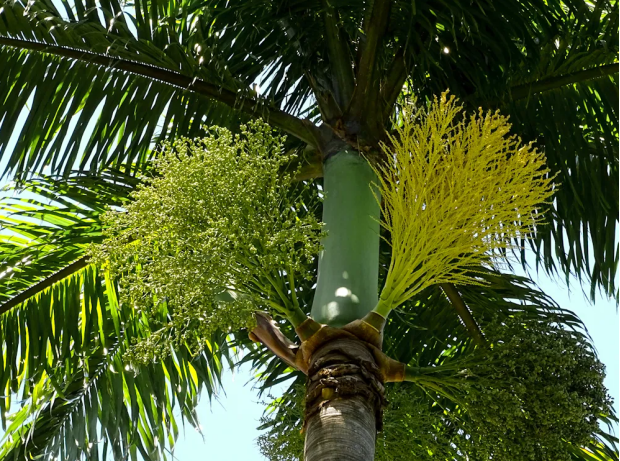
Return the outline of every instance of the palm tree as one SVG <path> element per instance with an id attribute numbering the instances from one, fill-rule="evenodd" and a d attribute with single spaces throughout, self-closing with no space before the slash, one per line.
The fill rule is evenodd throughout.
<path id="1" fill-rule="evenodd" d="M 239 347 L 250 351 L 246 358 L 262 371 L 263 389 L 290 377 L 294 382 L 264 424 L 273 438 L 262 440 L 264 451 L 277 459 L 297 456 L 302 417 L 295 413 L 305 374 L 294 366 L 295 332 L 309 313 L 314 320 L 337 329 L 365 318 L 377 303 L 377 284 L 385 279 L 392 249 L 373 227 L 380 209 L 368 185 L 376 178 L 365 158 L 376 159 L 395 131 L 394 119 L 409 96 L 425 102 L 448 88 L 469 109 L 497 109 L 511 118 L 513 132 L 543 149 L 551 172 L 562 185 L 548 208 L 549 223 L 537 226 L 531 244 L 537 264 L 549 272 L 590 280 L 593 301 L 597 292 L 616 297 L 618 190 L 618 7 L 617 1 L 548 0 L 489 2 L 375 0 L 371 1 L 235 2 L 183 0 L 123 2 L 80 0 L 0 0 L 0 165 L 11 182 L 2 201 L 0 275 L 0 415 L 6 434 L 0 453 L 2 459 L 38 456 L 97 459 L 110 451 L 116 459 L 162 457 L 174 444 L 179 429 L 173 410 L 178 406 L 184 419 L 196 424 L 195 405 L 204 385 L 209 396 L 217 388 L 224 361 L 234 364 Z M 103 212 L 110 207 L 125 208 L 164 140 L 204 135 L 204 124 L 238 129 L 240 124 L 259 117 L 288 135 L 286 149 L 298 153 L 300 182 L 318 177 L 329 193 L 319 209 L 328 231 L 321 261 L 311 269 L 310 280 L 286 291 L 297 294 L 302 317 L 274 321 L 258 315 L 252 343 L 243 330 L 210 333 L 197 356 L 184 344 L 162 359 L 137 367 L 122 360 L 134 343 L 153 335 L 153 318 L 119 303 L 117 280 L 88 260 L 88 245 L 103 241 Z M 382 354 L 364 360 L 406 363 L 410 374 L 464 360 L 484 346 L 495 319 L 551 320 L 565 326 L 576 341 L 589 341 L 580 320 L 538 290 L 530 280 L 495 270 L 478 268 L 482 285 L 441 284 L 428 287 L 405 302 L 383 327 Z M 385 429 L 377 444 L 377 458 L 394 459 L 397 449 L 416 457 L 442 433 L 446 459 L 475 457 L 457 424 L 468 417 L 443 385 L 453 378 L 422 376 L 426 386 L 393 388 L 395 405 L 386 408 Z M 307 440 L 306 459 L 372 459 L 382 396 L 373 393 L 372 405 L 347 404 L 344 429 L 333 430 L 321 415 L 307 418 L 306 433 L 316 439 L 336 432 L 342 439 L 331 458 Z M 565 441 L 574 459 L 617 459 L 617 440 L 601 428 L 582 448 Z M 413 402 L 433 419 L 427 427 L 414 417 Z M 334 295 L 341 287 L 358 295 L 360 302 Z M 403 433 L 394 422 L 407 420 L 418 433 Z M 296 334 L 307 342 L 317 326 Z M 611 424 L 615 416 L 601 413 L 600 420 Z M 27 191 L 11 197 L 10 190 Z"/>

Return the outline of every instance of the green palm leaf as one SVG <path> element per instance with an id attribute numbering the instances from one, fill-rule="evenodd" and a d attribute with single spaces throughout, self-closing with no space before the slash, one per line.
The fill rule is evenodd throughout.
<path id="1" fill-rule="evenodd" d="M 552 271 L 559 270 L 569 279 L 568 274 L 574 273 L 591 281 L 591 296 L 594 300 L 597 287 L 609 295 L 618 295 L 615 280 L 618 258 L 618 247 L 615 238 L 617 224 L 613 216 L 618 216 L 618 120 L 617 105 L 611 102 L 617 100 L 618 74 L 549 91 L 509 104 L 509 111 L 515 124 L 524 134 L 526 139 L 537 139 L 543 143 L 551 168 L 558 172 L 562 184 L 556 194 L 548 225 L 542 227 L 537 234 L 532 246 L 537 255 L 537 262 Z"/>
<path id="2" fill-rule="evenodd" d="M 4 119 L 0 133 L 0 147 L 5 149 L 23 107 L 31 103 L 15 147 L 9 156 L 5 169 L 18 175 L 42 171 L 44 166 L 65 174 L 74 168 L 97 171 L 108 166 L 143 165 L 155 141 L 180 135 L 197 136 L 202 123 L 237 126 L 239 121 L 238 113 L 212 100 L 221 100 L 244 111 L 282 121 L 283 128 L 301 122 L 267 106 L 287 100 L 285 106 L 292 109 L 299 108 L 305 97 L 275 93 L 260 102 L 252 102 L 255 93 L 250 86 L 264 68 L 239 55 L 239 42 L 220 40 L 220 36 L 230 25 L 224 22 L 235 18 L 221 17 L 214 11 L 200 11 L 196 2 L 172 3 L 158 10 L 157 6 L 135 4 L 135 18 L 114 1 L 98 9 L 107 20 L 103 23 L 89 4 L 75 3 L 73 9 L 65 4 L 65 15 L 51 2 L 42 2 L 26 6 L 22 2 L 6 1 L 0 16 L 0 60 L 3 64 L 0 80 L 5 82 L 1 115 Z M 87 141 L 82 139 L 89 126 L 93 128 Z M 283 63 L 266 63 L 270 66 L 282 67 Z M 189 15 L 178 21 L 175 15 Z"/>
<path id="3" fill-rule="evenodd" d="M 122 206 L 126 201 L 129 193 L 140 181 L 119 171 L 108 171 L 98 175 L 80 174 L 67 178 L 41 176 L 20 187 L 20 196 L 15 196 L 14 191 L 7 186 L 0 197 L 0 272 L 4 273 L 0 281 L 0 304 L 8 301 L 40 281 L 58 281 L 58 272 L 75 262 L 74 271 L 86 266 L 86 261 L 83 257 L 88 244 L 100 241 L 102 237 L 102 228 L 99 218 L 108 206 Z"/>
<path id="4" fill-rule="evenodd" d="M 158 459 L 173 447 L 178 433 L 178 410 L 182 419 L 197 425 L 194 409 L 203 388 L 211 397 L 217 389 L 224 359 L 231 361 L 231 346 L 225 334 L 218 334 L 207 341 L 204 351 L 197 356 L 182 348 L 163 361 L 136 369 L 126 365 L 123 355 L 134 343 L 152 332 L 153 325 L 130 307 L 118 306 L 116 284 L 84 259 L 87 244 L 100 241 L 102 229 L 99 217 L 107 205 L 121 206 L 137 183 L 136 179 L 118 172 L 108 172 L 100 176 L 76 175 L 66 181 L 42 176 L 24 186 L 29 198 L 4 198 L 2 202 L 2 261 L 5 273 L 1 280 L 3 300 L 0 327 L 2 353 L 5 359 L 0 369 L 0 412 L 5 433 L 0 455 L 4 459 L 20 459 L 54 455 L 69 460 L 82 458 L 95 459 L 109 451 L 118 459 L 140 455 L 145 459 Z M 84 263 L 66 265 L 77 258 Z M 167 316 L 165 309 L 161 314 L 163 321 Z"/>
<path id="5" fill-rule="evenodd" d="M 124 362 L 123 355 L 134 341 L 150 334 L 149 323 L 130 308 L 120 308 L 117 303 L 115 286 L 93 267 L 89 266 L 55 284 L 2 316 L 0 333 L 4 339 L 3 354 L 8 358 L 0 376 L 3 391 L 0 405 L 3 415 L 9 414 L 1 455 L 5 459 L 58 455 L 63 459 L 96 459 L 109 448 L 116 458 L 136 457 L 138 451 L 144 459 L 157 459 L 173 446 L 178 433 L 177 417 L 173 412 L 178 406 L 182 418 L 197 425 L 194 409 L 203 386 L 211 397 L 217 387 L 222 366 L 221 359 L 228 354 L 226 336 L 211 338 L 203 354 L 195 357 L 187 350 L 180 350 L 165 360 L 135 370 Z M 17 391 L 20 400 L 12 404 L 11 397 Z"/>

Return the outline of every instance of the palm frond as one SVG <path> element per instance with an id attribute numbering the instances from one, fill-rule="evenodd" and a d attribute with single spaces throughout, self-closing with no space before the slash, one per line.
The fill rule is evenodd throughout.
<path id="1" fill-rule="evenodd" d="M 179 350 L 163 361 L 136 369 L 124 362 L 123 355 L 134 341 L 150 333 L 149 323 L 130 307 L 118 307 L 115 284 L 91 265 L 55 284 L 0 317 L 0 335 L 3 339 L 2 352 L 7 359 L 0 375 L 2 393 L 0 404 L 3 415 L 8 414 L 9 424 L 0 453 L 3 459 L 16 459 L 55 456 L 68 460 L 83 459 L 97 459 L 109 448 L 116 459 L 136 458 L 138 451 L 144 459 L 157 459 L 173 446 L 178 433 L 178 423 L 173 411 L 178 405 L 183 418 L 196 425 L 194 409 L 203 386 L 211 396 L 217 387 L 222 366 L 222 357 L 228 353 L 226 335 L 209 339 L 204 353 L 194 358 L 188 350 Z"/>
<path id="2" fill-rule="evenodd" d="M 163 4 L 139 2 L 129 7 L 113 1 L 99 4 L 95 15 L 89 1 L 64 2 L 62 8 L 47 0 L 26 3 L 19 0 L 6 0 L 0 14 L 0 81 L 4 82 L 1 94 L 3 123 L 0 130 L 0 153 L 5 150 L 15 128 L 19 128 L 16 146 L 7 158 L 4 171 L 20 176 L 50 168 L 53 173 L 66 173 L 72 169 L 98 171 L 112 165 L 143 165 L 157 141 L 181 135 L 195 137 L 203 124 L 234 127 L 246 117 L 242 113 L 264 118 L 310 144 L 315 141 L 312 126 L 287 113 L 299 113 L 309 96 L 309 87 L 299 80 L 305 75 L 297 53 L 299 43 L 289 38 L 293 25 L 284 25 L 282 17 L 289 17 L 290 9 L 272 11 L 251 2 L 238 8 L 225 8 L 216 1 L 205 4 L 194 0 L 173 1 Z M 261 83 L 263 96 L 259 97 L 251 86 Z M 254 31 L 240 38 L 238 28 Z M 16 124 L 21 114 L 26 119 L 22 127 Z M 298 27 L 305 15 L 298 8 Z M 261 16 L 261 22 L 253 22 L 250 15 Z"/>
<path id="3" fill-rule="evenodd" d="M 537 262 L 551 272 L 559 270 L 567 276 L 572 273 L 591 282 L 591 297 L 594 301 L 597 289 L 610 296 L 618 296 L 615 282 L 618 260 L 618 246 L 614 243 L 617 226 L 618 206 L 618 46 L 618 2 L 598 2 L 594 8 L 583 8 L 572 12 L 566 31 L 541 44 L 541 52 L 535 67 L 515 72 L 512 77 L 511 95 L 500 104 L 501 110 L 511 115 L 514 128 L 526 141 L 533 140 L 544 148 L 551 170 L 559 174 L 557 180 L 561 184 L 553 207 L 553 214 L 547 226 L 541 226 L 532 246 L 537 255 Z"/>
<path id="4" fill-rule="evenodd" d="M 101 213 L 109 206 L 122 206 L 139 181 L 120 172 L 107 172 L 100 176 L 77 174 L 68 179 L 40 177 L 27 183 L 21 197 L 4 197 L 2 212 L 2 240 L 4 277 L 0 279 L 3 305 L 0 320 L 1 352 L 5 359 L 0 367 L 0 412 L 5 432 L 0 454 L 3 459 L 43 456 L 59 456 L 62 460 L 97 459 L 109 452 L 117 459 L 136 458 L 138 453 L 145 459 L 160 459 L 173 447 L 178 433 L 178 410 L 182 419 L 196 425 L 195 407 L 202 389 L 212 396 L 218 387 L 223 359 L 230 360 L 234 348 L 224 333 L 206 339 L 204 351 L 197 356 L 182 347 L 160 362 L 134 368 L 122 357 L 135 342 L 147 337 L 155 326 L 130 306 L 118 306 L 116 284 L 84 259 L 87 245 L 102 239 Z M 79 256 L 86 266 L 73 271 L 55 272 Z M 162 321 L 167 318 L 167 311 L 162 307 Z"/>
<path id="5" fill-rule="evenodd" d="M 619 209 L 618 196 L 618 74 L 548 91 L 508 104 L 507 109 L 516 128 L 527 140 L 535 140 L 544 147 L 551 171 L 559 173 L 557 180 L 560 184 L 548 224 L 539 228 L 532 246 L 537 255 L 537 262 L 551 272 L 558 270 L 565 274 L 568 282 L 571 273 L 591 282 L 591 299 L 595 298 L 596 290 L 601 289 L 607 296 L 617 296 L 616 277 L 619 251 L 615 239 Z"/>
<path id="6" fill-rule="evenodd" d="M 2 305 L 25 290 L 44 280 L 83 257 L 88 245 L 100 241 L 102 237 L 102 225 L 99 219 L 107 207 L 120 207 L 127 201 L 129 192 L 139 183 L 137 179 L 120 171 L 109 170 L 98 175 L 76 174 L 68 178 L 41 176 L 33 179 L 16 190 L 10 185 L 3 190 L 0 199 L 0 282 L 0 301 Z"/>
<path id="7" fill-rule="evenodd" d="M 0 146 L 6 159 L 5 174 L 10 172 L 18 177 L 44 171 L 67 174 L 75 168 L 94 172 L 105 168 L 131 164 L 142 166 L 151 155 L 156 141 L 166 136 L 184 135 L 197 136 L 203 122 L 224 126 L 238 120 L 220 104 L 195 96 L 191 92 L 159 82 L 94 65 L 38 53 L 26 53 L 14 48 L 4 47 L 0 49 L 2 92 L 0 99 L 4 102 L 1 107 L 3 122 L 0 132 Z M 18 134 L 17 141 L 11 153 L 6 152 L 9 139 Z M 18 120 L 21 113 L 25 120 L 19 127 Z"/>

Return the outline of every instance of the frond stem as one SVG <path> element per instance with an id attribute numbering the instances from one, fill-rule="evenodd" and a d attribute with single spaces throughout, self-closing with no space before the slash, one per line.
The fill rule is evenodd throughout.
<path id="1" fill-rule="evenodd" d="M 85 267 L 89 264 L 88 256 L 83 256 L 69 265 L 18 294 L 4 303 L 0 305 L 0 315 L 6 312 L 30 298 L 40 293 L 59 281 L 77 272 Z"/>
<path id="2" fill-rule="evenodd" d="M 539 80 L 526 84 L 515 86 L 510 89 L 510 93 L 513 100 L 523 99 L 535 94 L 556 89 L 565 86 L 614 74 L 619 72 L 619 63 L 608 64 L 562 75 Z"/>
<path id="3" fill-rule="evenodd" d="M 354 87 L 354 77 L 349 50 L 347 48 L 347 41 L 341 39 L 341 30 L 339 29 L 337 20 L 338 14 L 335 8 L 330 4 L 329 0 L 323 0 L 323 17 L 326 34 L 325 33 L 328 51 L 333 70 L 334 79 L 337 87 L 335 89 L 335 97 L 341 109 L 345 110 L 351 99 Z"/>
<path id="4" fill-rule="evenodd" d="M 402 88 L 407 78 L 407 71 L 404 59 L 404 51 L 401 47 L 396 53 L 393 59 L 387 74 L 386 81 L 381 90 L 381 101 L 384 105 L 383 115 L 384 120 L 388 120 L 394 109 L 394 105 L 396 102 L 399 95 L 401 94 Z"/>
<path id="5" fill-rule="evenodd" d="M 208 83 L 200 79 L 180 74 L 170 70 L 115 57 L 102 55 L 84 50 L 43 43 L 0 36 L 0 45 L 54 55 L 108 68 L 128 72 L 175 86 L 220 102 L 234 109 L 256 118 L 263 117 L 272 125 L 285 131 L 312 146 L 318 147 L 318 128 L 309 121 L 299 119 L 274 107 L 270 107 L 266 100 L 257 99 L 241 96 L 234 92 L 217 85 Z"/>
<path id="6" fill-rule="evenodd" d="M 368 22 L 368 26 L 365 30 L 366 38 L 361 46 L 362 50 L 358 66 L 356 87 L 351 105 L 351 113 L 361 117 L 368 104 L 372 103 L 377 95 L 378 85 L 374 80 L 375 70 L 379 47 L 385 33 L 389 20 L 390 0 L 375 0 L 372 4 L 371 10 Z"/>
<path id="7" fill-rule="evenodd" d="M 479 346 L 486 347 L 486 340 L 479 326 L 455 286 L 450 283 L 442 283 L 440 286 L 446 295 L 467 329 L 473 341 Z"/>

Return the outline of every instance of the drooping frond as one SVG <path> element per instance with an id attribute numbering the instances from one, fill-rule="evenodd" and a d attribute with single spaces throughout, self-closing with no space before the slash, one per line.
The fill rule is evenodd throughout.
<path id="1" fill-rule="evenodd" d="M 180 349 L 164 361 L 135 369 L 123 361 L 123 355 L 133 342 L 149 334 L 149 323 L 133 309 L 118 307 L 115 283 L 90 266 L 61 281 L 0 317 L 0 333 L 5 364 L 0 375 L 1 391 L 0 404 L 6 431 L 0 450 L 1 459 L 17 459 L 54 456 L 64 460 L 97 459 L 109 450 L 115 459 L 136 458 L 137 452 L 145 459 L 159 459 L 167 448 L 172 448 L 178 433 L 178 423 L 175 408 L 180 409 L 183 418 L 196 425 L 194 410 L 200 391 L 205 387 L 210 395 L 216 390 L 222 365 L 220 359 L 226 352 L 226 337 L 217 335 L 210 339 L 204 353 L 194 358 L 188 350 Z"/>
<path id="2" fill-rule="evenodd" d="M 544 156 L 529 145 L 522 145 L 519 139 L 509 135 L 510 126 L 502 115 L 480 112 L 462 120 L 458 118 L 462 108 L 445 93 L 430 105 L 429 109 L 403 108 L 403 126 L 398 128 L 398 138 L 392 137 L 391 146 L 384 146 L 388 159 L 377 168 L 381 189 L 383 225 L 388 232 L 392 249 L 390 265 L 377 310 L 384 315 L 427 287 L 444 283 L 481 283 L 471 275 L 470 269 L 501 255 L 500 251 L 512 247 L 511 239 L 525 238 L 542 219 L 540 208 L 552 194 L 552 179 L 548 177 Z"/>
<path id="3" fill-rule="evenodd" d="M 538 228 L 532 246 L 537 255 L 537 262 L 552 272 L 564 273 L 568 282 L 570 273 L 577 274 L 580 280 L 591 280 L 591 296 L 593 300 L 598 289 L 608 296 L 617 296 L 616 277 L 619 251 L 616 238 L 619 209 L 618 198 L 618 75 L 611 76 L 556 89 L 506 104 L 504 110 L 509 114 L 516 130 L 527 140 L 536 140 L 536 144 L 543 148 L 551 171 L 559 173 L 557 179 L 563 184 L 555 196 L 547 224 Z"/>
<path id="4" fill-rule="evenodd" d="M 193 1 L 173 2 L 161 7 L 140 3 L 129 9 L 113 1 L 97 6 L 103 17 L 93 13 L 90 3 L 80 1 L 58 5 L 46 0 L 29 4 L 18 1 L 3 1 L 0 16 L 0 74 L 3 123 L 0 128 L 0 148 L 6 149 L 9 138 L 19 132 L 16 145 L 3 168 L 20 176 L 50 168 L 55 173 L 66 173 L 77 167 L 83 170 L 99 171 L 109 166 L 142 165 L 149 156 L 153 143 L 164 138 L 182 135 L 196 136 L 203 123 L 234 127 L 241 119 L 238 112 L 252 113 L 267 118 L 272 114 L 272 122 L 278 126 L 277 119 L 287 120 L 304 132 L 308 128 L 294 117 L 282 112 L 279 106 L 298 111 L 308 91 L 291 95 L 288 83 L 280 95 L 276 84 L 266 98 L 259 98 L 252 86 L 267 64 L 277 69 L 282 63 L 259 63 L 239 53 L 243 40 L 234 41 L 232 27 L 236 19 L 213 7 L 202 9 Z M 272 42 L 272 54 L 279 46 Z M 20 113 L 25 123 L 20 127 Z"/>
<path id="5" fill-rule="evenodd" d="M 190 92 L 141 77 L 126 74 L 99 66 L 43 54 L 25 53 L 10 47 L 2 47 L 0 51 L 3 104 L 0 109 L 4 118 L 0 136 L 0 145 L 5 160 L 3 174 L 11 172 L 20 177 L 49 169 L 54 173 L 68 174 L 73 169 L 96 172 L 106 168 L 132 164 L 143 166 L 152 153 L 154 142 L 163 137 L 179 133 L 194 135 L 200 133 L 200 124 L 204 121 L 225 125 L 239 120 L 224 110 L 222 105 L 194 96 Z M 6 151 L 9 139 L 18 134 L 17 143 L 11 152 Z M 21 113 L 25 124 L 19 123 Z M 72 81 L 66 82 L 68 74 Z"/>
<path id="6" fill-rule="evenodd" d="M 69 461 L 81 458 L 95 459 L 109 451 L 119 460 L 140 453 L 144 459 L 158 459 L 173 445 L 178 433 L 178 412 L 192 424 L 196 423 L 194 410 L 201 388 L 211 396 L 218 386 L 223 359 L 230 356 L 231 347 L 225 335 L 218 333 L 208 338 L 202 353 L 195 358 L 187 348 L 179 348 L 164 361 L 137 368 L 129 367 L 123 356 L 135 341 L 142 340 L 151 334 L 153 326 L 133 309 L 119 307 L 116 285 L 91 265 L 73 272 L 56 272 L 75 259 L 84 256 L 88 244 L 99 241 L 102 236 L 101 214 L 108 203 L 123 206 L 129 193 L 138 181 L 118 172 L 110 172 L 101 177 L 79 174 L 65 181 L 43 176 L 25 185 L 26 192 L 20 197 L 4 197 L 2 201 L 2 260 L 0 334 L 1 354 L 6 358 L 0 368 L 0 413 L 6 433 L 0 449 L 2 459 L 20 459 L 25 455 L 56 456 Z M 6 304 L 18 294 L 27 294 L 26 299 L 13 306 Z M 160 314 L 165 321 L 167 314 L 164 308 Z"/>
<path id="7" fill-rule="evenodd" d="M 503 95 L 493 104 L 511 117 L 514 130 L 527 141 L 533 141 L 545 152 L 550 169 L 559 174 L 558 179 L 563 185 L 555 196 L 553 207 L 553 220 L 538 229 L 532 245 L 538 256 L 538 262 L 553 272 L 558 270 L 567 275 L 572 273 L 591 282 L 591 298 L 599 288 L 609 296 L 617 295 L 616 280 L 618 249 L 613 237 L 617 231 L 618 198 L 618 1 L 600 1 L 592 8 L 575 9 L 564 31 L 541 43 L 540 57 L 533 67 L 516 70 L 511 73 L 511 92 Z M 477 96 L 479 102 L 488 101 L 490 97 L 479 92 Z"/>
<path id="8" fill-rule="evenodd" d="M 0 290 L 0 306 L 4 306 L 7 301 L 42 281 L 49 281 L 52 276 L 83 257 L 89 244 L 100 241 L 102 237 L 102 226 L 100 217 L 107 207 L 122 206 L 127 200 L 129 192 L 138 184 L 138 180 L 120 171 L 108 171 L 97 175 L 79 174 L 66 178 L 42 176 L 33 179 L 16 190 L 9 185 L 0 194 Z"/>

